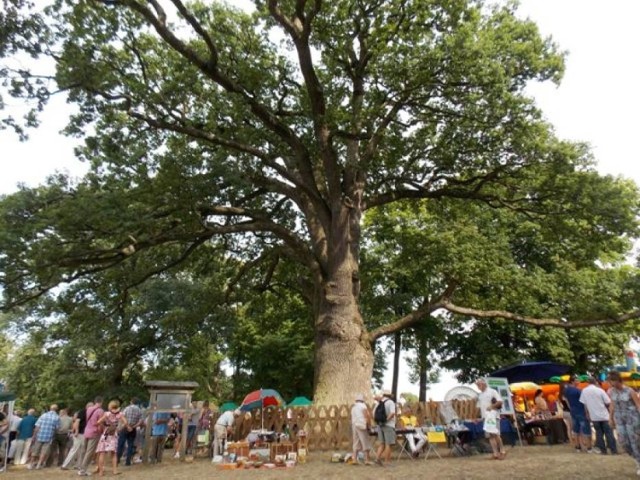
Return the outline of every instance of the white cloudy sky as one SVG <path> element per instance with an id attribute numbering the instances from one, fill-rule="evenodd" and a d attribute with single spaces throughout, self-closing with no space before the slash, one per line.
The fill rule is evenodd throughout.
<path id="1" fill-rule="evenodd" d="M 522 0 L 520 10 L 522 16 L 528 16 L 537 22 L 544 35 L 550 35 L 569 53 L 565 77 L 560 88 L 553 85 L 537 86 L 530 90 L 561 137 L 590 142 L 602 172 L 629 177 L 640 183 L 640 162 L 636 140 L 640 139 L 638 116 L 640 109 L 640 56 L 637 51 L 640 40 L 640 31 L 637 27 L 637 20 L 640 16 L 640 0 Z M 58 132 L 64 127 L 68 110 L 63 101 L 56 101 L 45 112 L 43 125 L 32 134 L 29 142 L 20 144 L 10 132 L 0 132 L 0 164 L 2 168 L 0 179 L 0 194 L 15 191 L 18 181 L 35 186 L 55 170 L 65 170 L 79 176 L 85 168 L 73 158 L 73 142 L 60 136 Z M 436 399 L 441 398 L 446 390 L 454 383 L 449 375 L 444 375 L 442 384 L 434 386 L 429 395 Z M 401 391 L 415 390 L 402 374 Z"/>

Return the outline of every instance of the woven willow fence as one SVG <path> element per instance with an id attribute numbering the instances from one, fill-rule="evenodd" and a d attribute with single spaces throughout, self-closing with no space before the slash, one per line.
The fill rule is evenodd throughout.
<path id="1" fill-rule="evenodd" d="M 332 406 L 320 406 L 285 408 L 268 407 L 264 409 L 264 424 L 261 416 L 262 412 L 258 409 L 238 419 L 234 436 L 236 440 L 246 438 L 250 431 L 262 428 L 280 433 L 288 429 L 293 441 L 297 440 L 297 433 L 301 430 L 306 431 L 309 450 L 342 450 L 351 448 L 352 437 L 350 415 L 351 405 L 334 405 Z M 441 415 L 442 402 L 427 402 L 413 405 L 413 412 L 421 425 L 430 424 L 436 425 L 446 423 L 446 415 Z M 460 419 L 470 419 L 479 417 L 475 400 L 454 401 L 450 405 Z"/>

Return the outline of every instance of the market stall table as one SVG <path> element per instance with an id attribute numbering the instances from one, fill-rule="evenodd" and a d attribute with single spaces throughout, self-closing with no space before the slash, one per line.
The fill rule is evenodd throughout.
<path id="1" fill-rule="evenodd" d="M 483 422 L 479 420 L 478 422 L 468 421 L 463 422 L 463 427 L 459 427 L 457 430 L 449 431 L 458 437 L 462 450 L 468 453 L 468 445 L 485 438 L 485 434 L 483 426 Z M 509 418 L 500 418 L 500 429 L 501 435 L 511 446 L 515 446 L 517 438 L 517 432 Z"/>
<path id="2" fill-rule="evenodd" d="M 550 445 L 565 443 L 568 439 L 566 433 L 564 420 L 560 418 L 553 418 L 549 419 L 536 419 L 529 421 L 525 421 L 525 425 L 523 428 L 523 432 L 529 444 L 533 444 L 534 432 L 535 429 L 540 429 L 546 437 L 547 443 Z"/>

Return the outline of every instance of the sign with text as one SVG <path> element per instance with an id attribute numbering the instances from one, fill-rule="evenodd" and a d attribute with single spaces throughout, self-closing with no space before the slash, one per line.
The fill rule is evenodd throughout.
<path id="1" fill-rule="evenodd" d="M 507 378 L 495 377 L 486 378 L 487 384 L 489 388 L 492 388 L 497 391 L 500 396 L 502 400 L 502 407 L 500 413 L 506 415 L 515 415 L 514 407 L 511 396 L 511 392 L 509 388 L 509 383 Z"/>

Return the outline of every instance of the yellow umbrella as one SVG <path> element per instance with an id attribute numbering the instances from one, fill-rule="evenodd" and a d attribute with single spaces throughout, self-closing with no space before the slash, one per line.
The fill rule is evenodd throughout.
<path id="1" fill-rule="evenodd" d="M 533 390 L 534 392 L 541 387 L 533 382 L 519 382 L 517 383 L 513 383 L 509 385 L 511 392 L 515 394 L 519 394 L 529 392 Z"/>
<path id="2" fill-rule="evenodd" d="M 517 382 L 509 385 L 510 389 L 513 394 L 517 396 L 515 400 L 515 410 L 520 412 L 524 412 L 528 410 L 527 406 L 526 397 L 529 396 L 533 397 L 536 390 L 540 388 L 540 386 L 533 382 Z"/>

